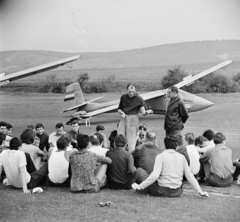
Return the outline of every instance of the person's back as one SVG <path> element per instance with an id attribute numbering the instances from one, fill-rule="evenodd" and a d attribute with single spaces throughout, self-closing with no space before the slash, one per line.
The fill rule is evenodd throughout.
<path id="1" fill-rule="evenodd" d="M 22 184 L 21 175 L 19 171 L 20 167 L 26 166 L 26 158 L 24 152 L 20 150 L 4 150 L 0 155 L 0 165 L 2 165 L 3 166 L 8 180 L 8 184 L 10 184 L 14 186 L 14 187 L 21 188 L 22 186 Z M 27 171 L 26 173 L 26 181 L 27 183 L 31 180 L 30 175 Z"/>
<path id="2" fill-rule="evenodd" d="M 95 135 L 91 135 L 90 138 L 90 145 L 91 145 L 89 149 L 87 150 L 94 153 L 98 155 L 101 155 L 105 157 L 106 155 L 106 151 L 107 153 L 108 149 L 102 147 L 99 140 L 98 136 L 94 134 Z"/>
<path id="3" fill-rule="evenodd" d="M 190 168 L 191 172 L 195 175 L 197 175 L 200 169 L 200 161 L 199 163 L 200 156 L 195 146 L 196 145 L 190 144 L 192 145 L 187 145 L 186 147 L 187 151 L 190 161 Z"/>
<path id="4" fill-rule="evenodd" d="M 136 149 L 134 152 L 135 157 L 138 159 L 138 167 L 140 167 L 147 171 L 149 173 L 151 173 L 153 169 L 155 161 L 156 156 L 162 152 L 158 146 L 154 144 L 150 143 L 146 143 L 137 148 Z"/>
<path id="5" fill-rule="evenodd" d="M 81 134 L 77 136 L 78 147 L 79 151 L 75 152 L 74 152 L 70 155 L 69 160 L 71 167 L 72 172 L 71 185 L 71 191 L 75 192 L 77 191 L 98 192 L 102 184 L 106 170 L 107 166 L 101 165 L 100 164 L 99 169 L 96 168 L 97 164 L 97 162 L 109 164 L 111 163 L 111 159 L 104 157 L 88 151 L 87 149 L 88 149 L 89 138 L 87 135 Z"/>
<path id="6" fill-rule="evenodd" d="M 117 189 L 131 189 L 131 184 L 133 183 L 132 179 L 135 171 L 133 158 L 131 153 L 124 148 L 127 144 L 127 140 L 125 136 L 120 134 L 115 137 L 115 148 L 110 150 L 106 153 L 106 157 L 109 157 L 112 161 L 111 165 L 108 166 L 107 172 L 108 184 L 110 188 Z"/>

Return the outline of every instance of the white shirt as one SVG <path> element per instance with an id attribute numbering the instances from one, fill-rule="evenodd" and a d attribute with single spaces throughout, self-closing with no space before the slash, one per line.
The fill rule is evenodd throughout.
<path id="1" fill-rule="evenodd" d="M 59 136 L 55 133 L 57 132 L 54 132 L 50 134 L 49 137 L 49 144 L 52 143 L 53 147 L 56 147 L 58 145 L 56 144 L 58 139 L 64 134 L 65 134 L 65 132 L 61 135 Z"/>
<path id="2" fill-rule="evenodd" d="M 8 180 L 8 183 L 15 187 L 20 188 L 22 188 L 22 181 L 20 172 L 20 168 L 27 165 L 26 161 L 26 157 L 23 151 L 19 150 L 4 150 L 0 155 L 0 165 L 3 166 Z M 26 171 L 25 173 L 26 177 L 26 183 L 29 183 L 31 178 L 30 174 Z"/>
<path id="3" fill-rule="evenodd" d="M 205 153 L 206 151 L 215 147 L 215 144 L 213 140 L 209 141 L 209 144 L 206 146 L 202 148 L 197 148 L 198 152 L 201 153 Z"/>
<path id="4" fill-rule="evenodd" d="M 199 162 L 200 156 L 195 146 L 195 145 L 191 144 L 193 145 L 190 145 L 186 146 L 187 151 L 190 161 L 190 168 L 191 172 L 195 175 L 198 174 L 198 173 L 200 169 L 200 160 Z"/>
<path id="5" fill-rule="evenodd" d="M 87 150 L 94 153 L 105 157 L 106 156 L 106 152 L 110 150 L 109 149 L 103 148 L 100 146 L 93 146 L 91 147 Z"/>
<path id="6" fill-rule="evenodd" d="M 191 184 L 196 191 L 200 192 L 202 190 L 201 189 L 197 181 L 194 177 L 189 168 L 186 160 L 184 156 L 181 154 L 172 149 L 167 149 L 160 154 L 156 157 L 153 171 L 145 181 L 144 181 L 139 185 L 141 189 L 144 189 L 153 183 L 157 180 L 159 185 L 159 186 L 166 187 L 174 189 L 178 188 L 182 186 L 182 183 L 183 175 L 185 175 L 190 184 Z"/>
<path id="7" fill-rule="evenodd" d="M 49 179 L 54 183 L 62 183 L 66 181 L 69 175 L 68 174 L 69 163 L 66 159 L 64 153 L 65 155 L 65 151 L 53 151 L 50 158 L 48 163 Z"/>

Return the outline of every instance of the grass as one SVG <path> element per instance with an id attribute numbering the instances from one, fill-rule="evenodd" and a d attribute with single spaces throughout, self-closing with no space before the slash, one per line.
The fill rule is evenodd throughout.
<path id="1" fill-rule="evenodd" d="M 240 186 L 234 185 L 230 188 L 212 188 L 202 183 L 202 188 L 210 193 L 209 199 L 202 198 L 192 191 L 190 185 L 186 183 L 184 187 L 185 190 L 181 198 L 172 199 L 168 198 L 156 198 L 149 196 L 140 195 L 133 191 L 117 191 L 105 189 L 96 194 L 73 194 L 66 188 L 55 188 L 43 187 L 44 191 L 42 194 L 24 195 L 21 190 L 14 189 L 0 185 L 0 197 L 2 201 L 0 209 L 0 221 L 195 221 L 240 221 L 239 206 L 240 208 L 240 199 L 233 196 L 240 196 Z M 61 114 L 60 111 L 73 105 L 71 102 L 63 103 L 63 95 L 52 94 L 26 93 L 12 93 L 0 92 L 0 119 L 9 122 L 14 126 L 13 131 L 14 136 L 18 136 L 27 125 L 42 122 L 45 126 L 46 132 L 50 133 L 54 131 L 55 124 L 58 122 L 66 123 L 69 119 L 69 114 Z M 239 118 L 240 94 L 201 94 L 200 96 L 215 103 L 213 107 L 200 112 L 191 113 L 183 132 L 193 132 L 197 136 L 203 133 L 203 131 L 209 128 L 217 132 L 223 132 L 227 138 L 227 145 L 233 149 L 233 159 L 240 158 L 240 123 Z M 104 114 L 91 119 L 91 127 L 85 127 L 83 122 L 81 126 L 82 132 L 89 134 L 95 131 L 97 124 L 101 124 L 105 125 L 107 137 L 114 128 L 116 128 L 117 123 L 120 118 L 118 114 Z M 162 142 L 164 137 L 163 122 L 163 116 L 152 115 L 154 116 L 140 117 L 140 123 L 145 122 L 148 126 L 150 130 L 157 133 L 158 143 L 163 146 Z M 105 94 L 96 94 L 86 95 L 86 101 L 101 96 L 106 96 L 100 102 L 108 101 L 120 97 L 121 93 L 109 93 Z M 115 204 L 110 207 L 105 207 L 101 208 L 96 206 L 100 201 L 104 202 L 111 201 Z M 66 131 L 71 128 L 66 125 Z M 224 196 L 218 196 L 219 193 Z"/>

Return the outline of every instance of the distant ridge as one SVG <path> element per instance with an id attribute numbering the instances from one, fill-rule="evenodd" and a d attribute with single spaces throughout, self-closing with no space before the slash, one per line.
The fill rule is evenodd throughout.
<path id="1" fill-rule="evenodd" d="M 16 50 L 6 51 L 0 51 L 0 72 L 4 72 L 9 73 L 29 68 L 49 62 L 78 54 L 82 57 L 78 61 L 74 62 L 74 66 L 73 69 L 112 68 L 144 67 L 191 64 L 212 63 L 217 63 L 229 59 L 236 61 L 240 61 L 240 40 L 223 40 L 219 41 L 202 41 L 181 43 L 161 45 L 138 49 L 113 52 L 107 52 L 71 53 L 48 51 L 26 50 L 14 51 Z M 62 70 L 67 69 L 63 67 Z"/>

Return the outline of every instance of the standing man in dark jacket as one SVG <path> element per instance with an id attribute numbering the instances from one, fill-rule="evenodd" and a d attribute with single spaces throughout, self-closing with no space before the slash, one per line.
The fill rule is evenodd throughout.
<path id="1" fill-rule="evenodd" d="M 181 135 L 181 132 L 184 127 L 183 123 L 184 124 L 187 120 L 189 116 L 188 113 L 188 112 L 184 104 L 182 99 L 179 96 L 178 92 L 178 88 L 174 86 L 167 88 L 167 97 L 171 99 L 170 100 L 168 104 L 165 117 L 165 121 L 164 128 L 166 131 L 166 136 L 173 135 Z"/>

